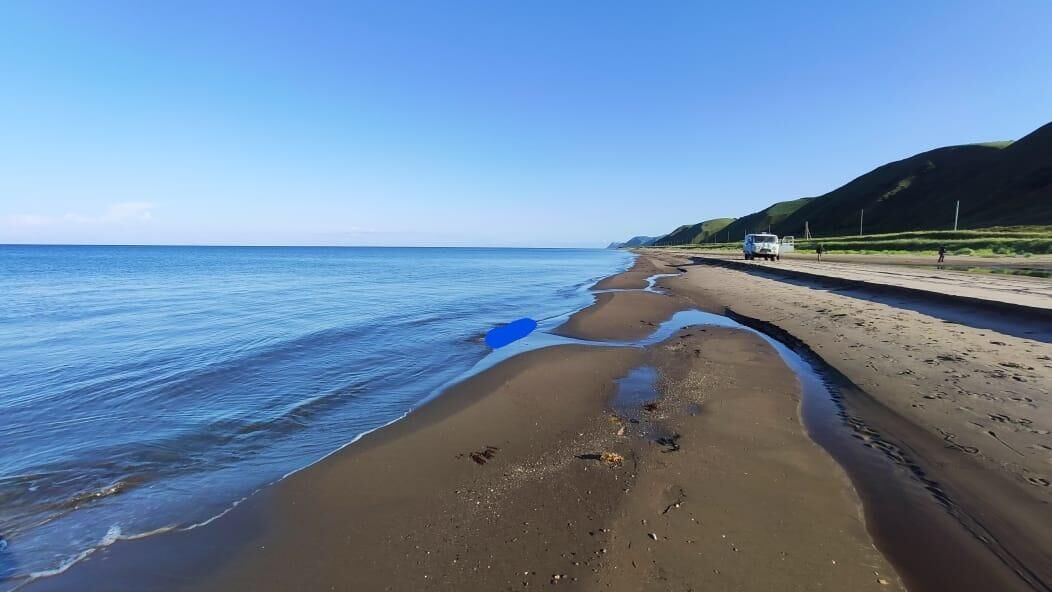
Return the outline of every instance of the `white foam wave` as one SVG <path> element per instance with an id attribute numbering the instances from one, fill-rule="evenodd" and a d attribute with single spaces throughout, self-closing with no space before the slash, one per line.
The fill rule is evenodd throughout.
<path id="1" fill-rule="evenodd" d="M 389 426 L 407 417 L 410 412 L 406 412 L 384 424 L 362 432 L 343 445 L 315 461 L 285 474 L 278 479 L 268 483 L 234 502 L 221 512 L 202 521 L 183 526 L 166 526 L 140 533 L 124 535 L 118 525 L 111 526 L 97 544 L 65 560 L 56 568 L 31 572 L 23 582 L 12 588 L 12 592 L 20 589 L 35 580 L 62 574 L 97 551 L 122 540 L 135 540 L 169 532 L 183 532 L 206 526 L 228 514 L 255 494 L 285 479 L 326 459 L 358 441 L 366 435 Z M 0 552 L 6 548 L 7 542 L 0 538 Z"/>

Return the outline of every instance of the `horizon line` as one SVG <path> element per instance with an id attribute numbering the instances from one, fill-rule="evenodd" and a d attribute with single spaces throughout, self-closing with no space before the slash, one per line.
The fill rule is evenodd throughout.
<path id="1" fill-rule="evenodd" d="M 462 245 L 339 245 L 317 244 L 218 244 L 198 243 L 150 244 L 128 243 L 0 243 L 0 247 L 162 247 L 166 248 L 175 247 L 237 248 L 392 248 L 409 249 L 416 248 L 437 249 L 441 248 L 470 249 L 568 249 L 591 250 L 609 250 L 608 247 L 508 246 Z"/>

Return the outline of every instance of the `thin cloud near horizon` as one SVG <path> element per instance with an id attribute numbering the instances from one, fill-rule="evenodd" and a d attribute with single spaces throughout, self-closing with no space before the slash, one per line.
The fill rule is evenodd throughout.
<path id="1" fill-rule="evenodd" d="M 92 225 L 120 223 L 130 221 L 149 221 L 153 219 L 153 211 L 156 206 L 150 202 L 116 202 L 108 205 L 100 214 L 86 214 L 75 212 L 67 212 L 60 216 L 49 215 L 36 213 L 16 213 L 7 215 L 2 218 L 4 225 L 13 228 L 30 228 L 67 223 L 82 225 Z"/>

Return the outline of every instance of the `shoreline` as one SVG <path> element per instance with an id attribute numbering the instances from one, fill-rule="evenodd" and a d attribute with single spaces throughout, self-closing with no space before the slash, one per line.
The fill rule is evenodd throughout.
<path id="1" fill-rule="evenodd" d="M 840 384 L 848 413 L 863 420 L 858 434 L 869 446 L 884 447 L 888 455 L 928 487 L 941 513 L 931 516 L 945 523 L 937 528 L 971 551 L 945 554 L 943 540 L 929 536 L 929 547 L 909 552 L 923 537 L 911 542 L 909 533 L 929 534 L 869 498 L 867 512 L 885 516 L 871 521 L 871 531 L 889 545 L 898 565 L 913 565 L 908 571 L 922 572 L 940 554 L 966 567 L 955 571 L 975 574 L 950 589 L 983 589 L 974 578 L 1001 577 L 985 589 L 1049 590 L 1052 579 L 1052 534 L 1042 527 L 1050 500 L 1046 468 L 1051 448 L 1052 402 L 1045 387 L 1051 379 L 1050 348 L 1043 333 L 1023 321 L 1002 314 L 994 308 L 944 309 L 916 305 L 912 299 L 880 300 L 854 290 L 822 290 L 820 286 L 712 266 L 685 258 L 659 255 L 655 256 L 688 272 L 668 283 L 672 291 L 713 309 L 726 308 L 726 313 L 787 342 L 797 342 L 828 366 L 834 380 Z"/>
<path id="2" fill-rule="evenodd" d="M 677 582 L 749 589 L 811 589 L 819 585 L 888 590 L 902 587 L 894 568 L 875 549 L 868 533 L 881 525 L 862 522 L 863 509 L 846 472 L 805 431 L 791 372 L 761 339 L 742 331 L 712 327 L 686 330 L 648 348 L 555 345 L 512 356 L 455 385 L 412 412 L 259 492 L 211 524 L 197 529 L 113 544 L 60 575 L 31 582 L 27 590 L 64 590 L 105 581 L 108 589 L 284 589 L 355 585 L 371 589 L 520 588 L 525 585 L 561 583 L 580 587 L 628 590 Z M 685 278 L 662 279 L 666 294 L 636 291 L 647 286 L 646 277 L 676 269 L 678 262 L 657 262 L 644 254 L 630 270 L 596 282 L 596 303 L 574 314 L 552 333 L 582 339 L 630 340 L 644 337 L 679 309 L 718 308 L 713 302 L 678 293 Z M 657 407 L 636 424 L 611 412 L 618 381 L 640 366 L 657 368 Z M 610 450 L 623 456 L 617 468 L 588 458 Z M 672 506 L 690 508 L 689 522 L 670 518 Z M 738 534 L 734 544 L 721 539 L 707 540 L 717 529 Z M 712 507 L 697 508 L 699 497 Z M 755 467 L 740 476 L 742 464 Z"/>

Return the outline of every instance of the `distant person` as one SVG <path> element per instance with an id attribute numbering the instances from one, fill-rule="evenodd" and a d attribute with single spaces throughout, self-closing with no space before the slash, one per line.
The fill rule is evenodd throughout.
<path id="1" fill-rule="evenodd" d="M 825 250 L 823 244 L 820 242 L 817 246 L 816 250 L 817 256 L 818 261 L 820 262 L 823 254 Z"/>
<path id="2" fill-rule="evenodd" d="M 943 264 L 946 252 L 946 249 L 944 245 L 941 245 L 938 250 L 938 259 L 937 263 L 939 264 Z"/>

